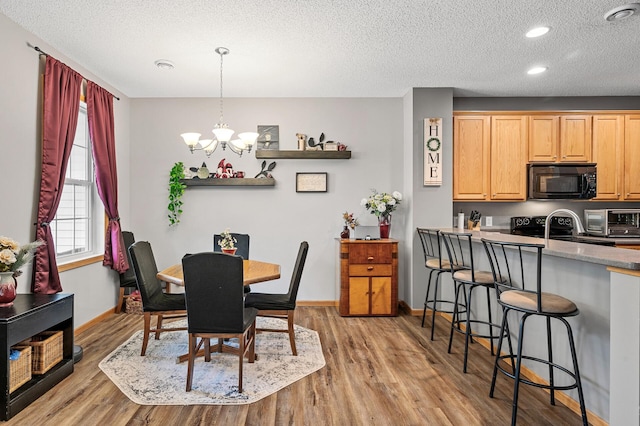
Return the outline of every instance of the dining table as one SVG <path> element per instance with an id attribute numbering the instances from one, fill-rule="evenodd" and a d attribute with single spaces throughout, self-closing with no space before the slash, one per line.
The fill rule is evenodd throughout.
<path id="1" fill-rule="evenodd" d="M 280 265 L 261 261 L 245 259 L 243 262 L 243 284 L 246 286 L 252 284 L 273 280 L 280 278 Z M 184 286 L 184 275 L 181 263 L 167 267 L 157 273 L 157 278 L 167 284 L 165 291 L 170 293 L 170 285 Z M 224 343 L 220 348 L 222 352 L 238 354 L 238 349 Z M 188 360 L 188 354 L 184 354 L 177 357 L 176 363 L 180 363 Z M 200 348 L 196 356 L 204 356 L 204 350 Z M 256 361 L 258 357 L 256 353 Z"/>

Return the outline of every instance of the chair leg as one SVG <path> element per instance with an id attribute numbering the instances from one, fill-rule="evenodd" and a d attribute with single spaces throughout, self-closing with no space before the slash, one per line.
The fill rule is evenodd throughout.
<path id="1" fill-rule="evenodd" d="M 499 359 L 501 351 L 504 335 L 505 337 L 505 329 L 507 322 L 507 310 L 503 310 L 503 316 L 499 339 L 498 342 L 496 357 L 494 363 L 494 367 L 492 375 L 492 378 L 489 395 L 492 399 L 494 394 L 495 386 L 497 375 Z M 512 350 L 510 353 L 513 354 Z"/>
<path id="2" fill-rule="evenodd" d="M 238 382 L 239 393 L 242 393 L 243 389 L 243 361 L 245 354 L 245 346 L 246 342 L 245 341 L 246 335 L 241 335 L 239 339 L 239 384 Z"/>
<path id="3" fill-rule="evenodd" d="M 116 307 L 115 308 L 115 313 L 121 313 L 122 309 L 122 306 L 124 301 L 125 289 L 124 287 L 120 287 L 119 291 L 119 295 Z"/>
<path id="4" fill-rule="evenodd" d="M 432 273 L 433 275 L 434 269 L 430 270 L 425 298 L 423 313 L 422 320 L 422 328 L 424 328 L 427 306 L 429 295 L 431 283 Z"/>
<path id="5" fill-rule="evenodd" d="M 201 340 L 204 340 L 204 361 L 206 362 L 210 362 L 211 360 L 210 338 L 204 338 Z"/>
<path id="6" fill-rule="evenodd" d="M 582 387 L 580 375 L 574 341 L 572 330 L 568 322 L 563 318 L 559 318 L 565 325 L 567 329 L 569 341 L 570 348 L 574 370 L 576 385 L 578 391 L 580 407 L 583 423 L 584 426 L 588 426 L 588 423 L 586 409 Z"/>
<path id="7" fill-rule="evenodd" d="M 250 338 L 249 345 L 249 362 L 252 363 L 256 360 L 255 347 L 256 330 L 256 326 L 255 321 L 254 321 L 249 330 Z"/>
<path id="8" fill-rule="evenodd" d="M 188 366 L 187 373 L 186 392 L 191 391 L 192 385 L 193 374 L 195 357 L 198 350 L 197 345 L 197 338 L 193 334 L 189 333 L 189 343 Z"/>
<path id="9" fill-rule="evenodd" d="M 437 297 L 440 278 L 442 271 L 438 271 L 437 275 L 436 275 L 434 291 L 433 307 L 432 312 L 432 322 L 430 340 L 434 341 L 435 320 L 435 316 L 437 309 L 437 301 L 436 303 Z"/>
<path id="10" fill-rule="evenodd" d="M 163 321 L 163 315 L 159 314 L 161 315 L 157 315 L 156 329 L 155 336 L 155 340 L 159 340 L 160 335 L 162 327 Z"/>
<path id="11" fill-rule="evenodd" d="M 552 342 L 551 329 L 551 319 L 548 315 L 546 318 L 547 335 L 548 355 L 549 364 L 548 367 L 549 368 L 550 400 L 550 404 L 555 406 L 555 394 L 554 379 L 553 358 Z"/>
<path id="12" fill-rule="evenodd" d="M 460 288 L 462 284 L 454 281 L 454 285 L 455 291 L 453 311 L 452 316 L 450 332 L 448 349 L 447 353 L 451 353 L 452 343 L 454 330 L 455 326 L 459 321 L 458 301 L 459 297 Z"/>
<path id="13" fill-rule="evenodd" d="M 469 343 L 471 339 L 472 330 L 471 329 L 470 308 L 472 305 L 472 292 L 475 287 L 474 285 L 469 285 L 467 301 L 466 319 L 465 340 L 464 356 L 463 367 L 463 373 L 467 372 L 468 351 Z"/>
<path id="14" fill-rule="evenodd" d="M 491 355 L 494 356 L 495 354 L 494 350 L 494 346 L 493 323 L 492 317 L 491 306 L 490 287 L 486 287 L 487 301 L 488 313 L 489 329 L 490 341 Z"/>
<path id="15" fill-rule="evenodd" d="M 289 310 L 287 314 L 288 320 L 288 331 L 292 352 L 294 356 L 297 356 L 297 351 L 295 341 L 294 320 L 294 310 Z"/>
<path id="16" fill-rule="evenodd" d="M 514 380 L 514 386 L 512 416 L 512 426 L 516 426 L 517 416 L 518 402 L 520 379 L 522 356 L 522 352 L 525 322 L 529 315 L 525 313 L 522 317 L 520 321 L 520 326 L 519 330 L 518 343 L 516 363 L 515 375 Z"/>
<path id="17" fill-rule="evenodd" d="M 144 323 L 143 340 L 141 352 L 141 356 L 145 355 L 149 337 L 150 333 L 150 329 L 151 315 L 149 312 L 145 312 L 144 315 Z"/>

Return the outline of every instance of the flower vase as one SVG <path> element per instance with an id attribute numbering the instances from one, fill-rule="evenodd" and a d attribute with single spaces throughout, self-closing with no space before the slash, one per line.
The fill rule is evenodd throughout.
<path id="1" fill-rule="evenodd" d="M 14 301 L 16 297 L 16 290 L 17 282 L 13 276 L 13 272 L 0 272 L 0 307 L 8 307 L 12 306 Z"/>
<path id="2" fill-rule="evenodd" d="M 222 252 L 228 254 L 235 255 L 237 248 L 222 248 Z"/>
<path id="3" fill-rule="evenodd" d="M 378 221 L 380 236 L 381 239 L 388 239 L 389 237 L 391 225 L 391 215 L 387 215 L 383 216 L 382 215 L 378 217 Z"/>
<path id="4" fill-rule="evenodd" d="M 349 239 L 350 237 L 350 231 L 348 226 L 346 225 L 345 225 L 341 233 L 340 232 L 340 237 L 343 239 Z"/>

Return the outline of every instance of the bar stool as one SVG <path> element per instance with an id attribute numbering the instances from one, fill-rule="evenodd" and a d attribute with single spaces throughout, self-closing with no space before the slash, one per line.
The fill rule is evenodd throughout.
<path id="1" fill-rule="evenodd" d="M 491 271 L 476 270 L 474 262 L 473 247 L 471 233 L 449 232 L 441 232 L 442 237 L 449 259 L 449 263 L 463 269 L 451 270 L 452 278 L 455 284 L 455 300 L 449 340 L 448 353 L 451 353 L 454 331 L 465 335 L 463 373 L 467 373 L 468 348 L 474 337 L 489 339 L 491 354 L 495 356 L 494 345 L 494 340 L 499 337 L 500 324 L 492 322 L 491 291 L 494 287 L 494 279 Z M 488 315 L 488 320 L 472 318 L 472 302 L 473 290 L 478 287 L 485 287 Z M 463 319 L 458 311 L 460 292 L 465 296 L 465 301 L 467 308 Z M 488 330 L 488 334 L 472 331 L 472 324 L 483 325 L 483 330 Z M 462 323 L 466 324 L 464 330 L 460 327 Z"/>
<path id="2" fill-rule="evenodd" d="M 542 250 L 545 245 L 494 241 L 482 238 L 490 262 L 499 303 L 503 308 L 503 317 L 500 337 L 498 344 L 491 386 L 489 396 L 493 397 L 498 370 L 514 380 L 514 387 L 512 417 L 512 425 L 516 425 L 518 395 L 520 383 L 550 390 L 550 405 L 555 405 L 555 390 L 568 390 L 577 388 L 583 424 L 588 425 L 583 393 L 572 330 L 570 325 L 565 318 L 579 315 L 579 310 L 573 302 L 561 296 L 541 291 Z M 546 321 L 548 360 L 522 354 L 525 321 L 532 316 L 543 316 Z M 553 362 L 551 327 L 551 319 L 556 319 L 563 323 L 566 327 L 573 366 L 573 373 L 567 368 Z M 549 370 L 549 384 L 538 383 L 520 377 L 522 359 L 547 365 Z M 514 359 L 507 319 L 509 312 L 520 313 L 517 354 Z M 573 379 L 573 383 L 563 386 L 554 384 L 554 370 L 560 370 Z M 500 355 L 504 332 L 508 335 L 510 351 L 509 355 Z M 500 365 L 499 360 L 510 360 L 511 371 Z M 525 270 L 525 258 L 529 267 Z M 531 266 L 535 265 L 535 271 Z"/>
<path id="3" fill-rule="evenodd" d="M 420 238 L 424 254 L 426 268 L 430 271 L 427 283 L 427 288 L 422 319 L 422 327 L 424 327 L 426 313 L 428 306 L 432 311 L 432 316 L 431 341 L 434 337 L 435 319 L 436 312 L 440 312 L 453 314 L 454 310 L 448 310 L 438 309 L 438 304 L 454 305 L 454 301 L 443 299 L 438 299 L 438 292 L 439 280 L 442 273 L 461 268 L 457 266 L 451 266 L 448 259 L 442 257 L 440 231 L 436 229 L 421 228 L 417 227 L 417 232 Z M 429 299 L 432 275 L 436 273 L 435 285 L 433 298 Z M 466 312 L 466 303 L 460 307 L 464 309 L 461 312 Z"/>

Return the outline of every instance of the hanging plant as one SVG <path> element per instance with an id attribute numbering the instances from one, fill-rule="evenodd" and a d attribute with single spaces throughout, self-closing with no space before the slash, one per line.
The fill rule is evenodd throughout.
<path id="1" fill-rule="evenodd" d="M 180 180 L 185 179 L 184 166 L 182 162 L 175 163 L 170 172 L 169 187 L 169 199 L 168 210 L 169 212 L 168 217 L 171 225 L 176 225 L 180 222 L 179 217 L 183 212 L 181 207 L 183 203 L 181 199 L 186 187 Z"/>

